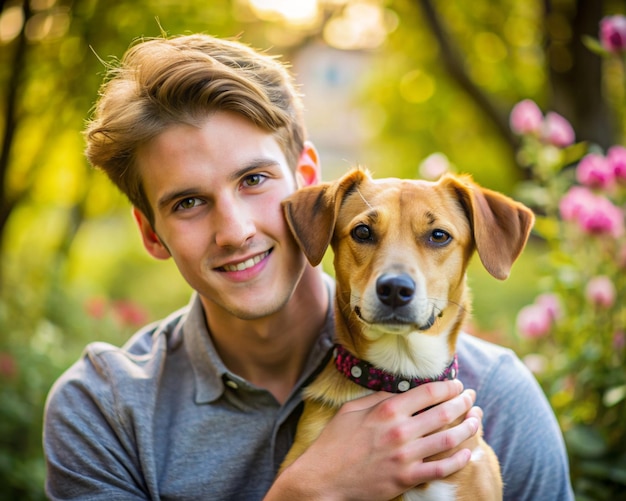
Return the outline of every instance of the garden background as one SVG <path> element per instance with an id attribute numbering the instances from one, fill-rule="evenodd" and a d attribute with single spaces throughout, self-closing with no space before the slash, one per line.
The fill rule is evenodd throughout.
<path id="1" fill-rule="evenodd" d="M 366 165 L 377 177 L 430 177 L 444 169 L 470 173 L 480 184 L 509 194 L 533 207 L 538 217 L 532 240 L 505 283 L 491 278 L 475 259 L 470 272 L 475 301 L 471 332 L 515 349 L 535 372 L 557 414 L 566 438 L 577 499 L 626 499 L 626 378 L 624 364 L 626 309 L 624 214 L 626 167 L 624 104 L 626 28 L 618 17 L 612 32 L 600 33 L 603 19 L 626 14 L 624 1 L 598 0 L 349 0 L 1 0 L 0 13 L 0 499 L 43 499 L 44 465 L 41 447 L 42 408 L 51 383 L 79 356 L 85 344 L 96 339 L 121 344 L 139 327 L 187 303 L 190 293 L 171 262 L 153 262 L 143 250 L 126 201 L 84 158 L 81 132 L 93 106 L 104 71 L 137 38 L 200 32 L 239 39 L 289 61 L 304 94 L 309 135 L 320 151 L 326 180 L 335 178 L 354 164 Z"/>

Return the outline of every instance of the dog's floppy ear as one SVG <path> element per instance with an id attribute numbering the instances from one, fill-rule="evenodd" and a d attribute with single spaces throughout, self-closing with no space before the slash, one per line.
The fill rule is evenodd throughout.
<path id="1" fill-rule="evenodd" d="M 285 217 L 294 237 L 311 264 L 315 266 L 320 263 L 332 239 L 338 211 L 345 196 L 356 188 L 364 179 L 368 179 L 369 175 L 363 169 L 354 169 L 337 181 L 305 187 L 297 191 L 282 202 Z"/>
<path id="2" fill-rule="evenodd" d="M 506 279 L 514 262 L 522 251 L 527 241 L 534 222 L 534 215 L 530 209 L 506 196 L 496 192 L 483 188 L 476 184 L 468 177 L 459 177 L 451 175 L 445 175 L 441 181 L 442 185 L 453 191 L 468 216 L 472 230 L 476 249 L 484 266 L 489 273 L 500 280 Z"/>

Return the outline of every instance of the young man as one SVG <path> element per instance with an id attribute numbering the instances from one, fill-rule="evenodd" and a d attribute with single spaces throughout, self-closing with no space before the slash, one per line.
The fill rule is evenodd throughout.
<path id="1" fill-rule="evenodd" d="M 462 450 L 446 460 L 423 461 L 436 453 L 453 448 L 478 431 L 482 410 L 473 406 L 476 394 L 456 380 L 423 385 L 398 396 L 381 392 L 345 405 L 309 450 L 276 480 L 276 471 L 292 442 L 301 407 L 300 391 L 315 375 L 333 351 L 332 282 L 320 269 L 309 266 L 286 227 L 279 202 L 299 187 L 318 182 L 321 174 L 316 149 L 305 140 L 301 104 L 289 76 L 281 64 L 238 43 L 200 35 L 144 41 L 132 47 L 104 85 L 93 121 L 87 126 L 88 160 L 106 172 L 113 181 L 129 197 L 146 250 L 157 259 L 172 258 L 195 293 L 188 307 L 140 331 L 123 349 L 96 342 L 86 348 L 84 356 L 59 379 L 49 395 L 45 417 L 44 446 L 48 465 L 47 492 L 51 499 L 390 499 L 412 486 L 446 476 L 467 465 L 471 451 Z M 559 428 L 537 384 L 511 352 L 463 335 L 459 344 L 460 380 L 478 392 L 478 402 L 483 406 L 485 436 L 502 463 L 506 499 L 571 499 L 567 462 Z M 461 423 L 442 432 L 441 428 L 465 415 Z"/>

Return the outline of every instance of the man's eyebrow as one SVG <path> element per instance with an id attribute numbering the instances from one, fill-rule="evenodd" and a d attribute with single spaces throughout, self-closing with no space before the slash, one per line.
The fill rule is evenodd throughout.
<path id="1" fill-rule="evenodd" d="M 230 181 L 235 181 L 247 175 L 251 172 L 261 168 L 280 167 L 280 163 L 271 158 L 260 157 L 251 160 L 242 168 L 233 172 L 230 177 Z"/>
<path id="2" fill-rule="evenodd" d="M 232 181 L 236 181 L 239 179 L 260 168 L 269 168 L 280 167 L 280 163 L 275 160 L 270 158 L 259 157 L 250 161 L 246 166 L 233 172 L 228 178 Z M 201 191 L 200 188 L 194 187 L 190 187 L 182 190 L 167 192 L 157 200 L 157 208 L 162 209 L 170 204 L 175 200 L 195 196 Z"/>
<path id="3" fill-rule="evenodd" d="M 199 191 L 199 188 L 189 188 L 182 190 L 169 192 L 164 194 L 157 202 L 158 209 L 162 209 L 167 206 L 175 200 L 187 197 L 191 197 L 197 195 Z"/>

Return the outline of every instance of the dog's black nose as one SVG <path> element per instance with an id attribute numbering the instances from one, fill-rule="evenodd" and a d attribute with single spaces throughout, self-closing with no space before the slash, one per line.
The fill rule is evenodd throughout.
<path id="1" fill-rule="evenodd" d="M 412 299 L 415 293 L 416 285 L 412 278 L 406 274 L 383 274 L 377 279 L 376 286 L 376 292 L 380 301 L 384 304 L 393 308 L 403 306 L 409 303 Z"/>

